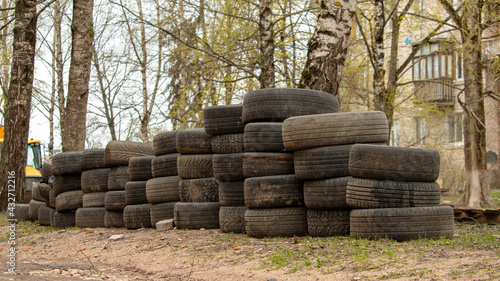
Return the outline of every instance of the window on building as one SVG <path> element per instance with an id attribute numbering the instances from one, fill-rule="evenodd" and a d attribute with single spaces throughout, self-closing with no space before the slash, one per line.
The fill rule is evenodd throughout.
<path id="1" fill-rule="evenodd" d="M 447 48 L 448 46 L 443 43 L 431 43 L 424 46 L 417 52 L 413 61 L 413 80 L 425 80 L 443 78 L 454 78 L 453 67 L 454 63 L 453 52 Z"/>
<path id="2" fill-rule="evenodd" d="M 459 53 L 457 53 L 456 58 L 456 65 L 457 63 L 456 70 L 456 79 L 458 80 L 463 79 L 463 68 L 462 55 Z"/>
<path id="3" fill-rule="evenodd" d="M 415 117 L 414 120 L 415 125 L 414 130 L 414 138 L 415 144 L 424 145 L 425 145 L 426 131 L 426 122 L 425 118 L 421 117 Z"/>
<path id="4" fill-rule="evenodd" d="M 399 146 L 400 134 L 400 125 L 399 120 L 394 120 L 392 124 L 390 136 L 390 146 Z"/>
<path id="5" fill-rule="evenodd" d="M 449 139 L 449 143 L 463 143 L 463 113 L 453 113 L 448 116 L 448 127 Z"/>

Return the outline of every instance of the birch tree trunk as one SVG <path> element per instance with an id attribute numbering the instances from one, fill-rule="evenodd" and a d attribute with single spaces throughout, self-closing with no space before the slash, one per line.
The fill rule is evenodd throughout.
<path id="1" fill-rule="evenodd" d="M 373 78 L 374 98 L 374 102 L 375 110 L 385 112 L 385 101 L 387 97 L 387 90 L 385 86 L 385 75 L 386 71 L 384 67 L 384 61 L 385 57 L 384 48 L 384 29 L 385 25 L 384 0 L 374 0 L 375 11 L 374 20 L 375 21 L 374 28 L 374 38 L 372 50 L 373 56 L 373 65 L 374 69 Z"/>
<path id="2" fill-rule="evenodd" d="M 37 16 L 36 7 L 37 1 L 33 0 L 21 0 L 16 2 L 15 11 L 14 39 L 13 44 L 13 57 L 9 88 L 6 99 L 5 124 L 5 135 L 1 153 L 0 168 L 0 209 L 5 210 L 9 203 L 24 201 L 25 179 L 25 170 L 27 154 L 27 145 L 29 129 L 31 102 L 33 84 L 36 36 Z"/>
<path id="3" fill-rule="evenodd" d="M 315 31 L 308 43 L 308 51 L 307 60 L 300 80 L 299 87 L 317 90 L 329 93 L 336 96 L 338 95 L 338 89 L 341 78 L 345 60 L 347 54 L 348 40 L 351 32 L 352 20 L 355 14 L 356 0 L 343 0 L 339 1 L 329 0 L 322 0 L 316 24 Z"/>
<path id="4" fill-rule="evenodd" d="M 63 78 L 64 66 L 62 55 L 62 40 L 61 29 L 62 17 L 64 9 L 64 6 L 62 6 L 60 0 L 56 0 L 53 5 L 54 5 L 54 37 L 55 53 L 57 88 L 57 93 L 59 113 L 59 121 L 61 132 L 61 136 L 64 136 L 66 134 L 65 117 L 65 110 L 66 104 L 64 92 L 64 82 Z"/>
<path id="5" fill-rule="evenodd" d="M 259 0 L 259 27 L 260 39 L 261 73 L 259 77 L 259 81 L 262 88 L 275 88 L 275 77 L 274 54 L 274 40 L 273 27 L 271 5 L 271 0 Z"/>
<path id="6" fill-rule="evenodd" d="M 93 0 L 74 0 L 73 2 L 72 39 L 71 62 L 69 74 L 68 88 L 68 92 L 65 110 L 64 127 L 62 130 L 62 151 L 83 150 L 85 145 L 86 131 L 86 124 L 87 102 L 89 90 L 90 70 L 92 55 L 92 45 L 94 32 L 93 29 Z"/>

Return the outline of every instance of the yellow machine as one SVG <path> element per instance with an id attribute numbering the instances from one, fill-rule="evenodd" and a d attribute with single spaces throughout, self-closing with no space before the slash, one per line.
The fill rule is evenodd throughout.
<path id="1" fill-rule="evenodd" d="M 41 178 L 41 174 L 40 172 L 42 165 L 41 142 L 40 140 L 28 139 L 27 154 L 26 172 L 25 187 L 27 190 L 31 190 L 32 185 L 36 182 L 40 182 Z M 1 153 L 1 148 L 3 144 L 4 138 L 4 127 L 2 124 L 0 127 L 0 151 Z"/>

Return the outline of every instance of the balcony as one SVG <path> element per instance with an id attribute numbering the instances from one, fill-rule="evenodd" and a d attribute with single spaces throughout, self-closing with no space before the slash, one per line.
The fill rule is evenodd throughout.
<path id="1" fill-rule="evenodd" d="M 416 81 L 414 82 L 416 97 L 414 103 L 433 103 L 439 106 L 454 106 L 453 87 L 453 79 L 441 78 L 440 79 L 436 79 L 421 81 Z"/>

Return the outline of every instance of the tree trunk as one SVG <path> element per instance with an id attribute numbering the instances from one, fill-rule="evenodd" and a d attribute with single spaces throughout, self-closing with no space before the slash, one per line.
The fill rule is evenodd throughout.
<path id="1" fill-rule="evenodd" d="M 336 96 L 338 95 L 338 88 L 340 83 L 345 60 L 347 54 L 348 40 L 351 32 L 352 20 L 355 14 L 356 0 L 344 0 L 340 1 L 328 0 L 322 0 L 314 33 L 308 43 L 308 52 L 306 64 L 299 85 L 300 88 L 307 88 L 326 92 Z"/>
<path id="2" fill-rule="evenodd" d="M 374 104 L 375 110 L 385 112 L 386 106 L 387 90 L 385 86 L 385 74 L 386 72 L 384 66 L 385 53 L 384 52 L 384 31 L 385 23 L 384 4 L 383 0 L 374 0 L 375 10 L 375 14 L 374 19 L 375 23 L 374 30 L 374 36 L 373 47 L 372 47 L 374 71 L 373 76 L 374 100 Z"/>
<path id="3" fill-rule="evenodd" d="M 8 93 L 6 99 L 5 124 L 5 136 L 1 154 L 0 167 L 0 209 L 5 210 L 9 203 L 24 201 L 25 179 L 25 170 L 27 154 L 27 143 L 28 137 L 33 84 L 36 38 L 37 15 L 36 8 L 37 1 L 20 0 L 16 2 L 15 11 L 14 39 L 13 44 L 13 58 L 11 70 L 11 78 Z"/>
<path id="4" fill-rule="evenodd" d="M 261 73 L 259 77 L 259 81 L 262 88 L 275 88 L 275 77 L 274 54 L 274 37 L 273 30 L 272 13 L 270 5 L 272 4 L 272 0 L 259 0 L 259 27 L 260 39 Z"/>
<path id="5" fill-rule="evenodd" d="M 93 0 L 73 0 L 72 38 L 71 62 L 69 74 L 67 104 L 66 102 L 64 128 L 62 132 L 63 151 L 83 150 L 85 145 L 86 131 L 86 124 L 87 102 L 89 90 L 90 69 L 92 57 L 93 27 Z"/>
<path id="6" fill-rule="evenodd" d="M 7 39 L 9 32 L 8 24 L 9 20 L 9 12 L 8 8 L 9 4 L 6 0 L 2 0 L 1 12 L 2 22 L 1 22 L 4 27 L 0 32 L 0 49 L 2 50 L 0 53 L 1 58 L 0 63 L 1 68 L 0 79 L 1 93 L 0 112 L 3 116 L 4 112 L 4 100 L 7 95 L 8 91 L 8 83 L 10 80 L 9 74 L 10 58 L 10 53 L 11 51 L 8 47 Z"/>
<path id="7" fill-rule="evenodd" d="M 64 65 L 62 55 L 62 47 L 61 30 L 62 16 L 64 8 L 61 5 L 60 0 L 56 0 L 54 3 L 54 33 L 55 55 L 56 66 L 57 86 L 57 92 L 59 112 L 59 122 L 61 131 L 61 135 L 64 136 L 66 132 L 65 119 L 65 108 L 66 104 L 64 92 L 64 79 L 63 81 Z"/>

